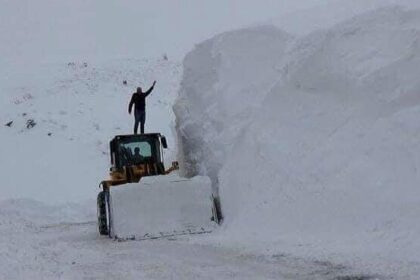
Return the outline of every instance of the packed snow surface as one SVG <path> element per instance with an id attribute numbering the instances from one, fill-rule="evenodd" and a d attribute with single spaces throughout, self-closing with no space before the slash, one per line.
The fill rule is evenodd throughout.
<path id="1" fill-rule="evenodd" d="M 105 237 L 98 237 L 96 222 L 89 220 L 96 213 L 91 213 L 91 204 L 81 204 L 52 207 L 29 200 L 10 200 L 0 204 L 0 274 L 2 279 L 126 279 L 149 279 L 153 280 L 172 279 L 243 279 L 247 280 L 262 279 L 278 280 L 283 279 L 324 280 L 326 275 L 336 277 L 360 274 L 350 268 L 314 259 L 310 260 L 295 258 L 291 255 L 279 254 L 262 255 L 247 253 L 241 250 L 208 244 L 200 244 L 204 236 L 187 237 L 181 236 L 151 241 L 135 241 L 117 242 Z"/>
<path id="2" fill-rule="evenodd" d="M 252 28 L 225 33 L 202 43 L 186 56 L 180 94 L 175 107 L 177 128 L 185 175 L 209 175 L 220 194 L 225 220 L 219 239 L 271 249 L 276 247 L 306 254 L 329 254 L 368 268 L 392 270 L 398 274 L 398 279 L 420 273 L 420 219 L 420 174 L 420 94 L 419 72 L 420 58 L 420 11 L 408 11 L 397 7 L 382 9 L 361 15 L 327 29 L 296 39 L 273 27 Z"/>

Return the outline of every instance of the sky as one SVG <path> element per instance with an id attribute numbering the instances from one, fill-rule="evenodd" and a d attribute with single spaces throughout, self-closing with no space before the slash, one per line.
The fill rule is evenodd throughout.
<path id="1" fill-rule="evenodd" d="M 316 29 L 326 27 L 356 14 L 379 6 L 393 3 L 415 5 L 417 0 L 283 0 L 214 0 L 210 1 L 200 0 L 156 0 L 152 1 L 140 0 L 111 1 L 107 0 L 81 0 L 67 1 L 45 0 L 0 0 L 0 53 L 0 74 L 16 71 L 26 71 L 43 63 L 57 62 L 103 60 L 126 58 L 141 58 L 160 57 L 165 53 L 171 59 L 180 61 L 186 53 L 193 49 L 195 44 L 228 30 L 259 24 L 273 24 L 294 34 L 300 35 L 308 33 Z"/>
<path id="2" fill-rule="evenodd" d="M 0 47 L 4 62 L 22 63 L 79 58 L 83 56 L 90 58 L 115 58 L 160 56 L 165 52 L 171 57 L 180 58 L 197 43 L 223 31 L 265 21 L 299 10 L 327 3 L 329 1 L 317 0 L 296 1 L 286 0 L 266 0 L 262 1 L 250 0 L 216 0 L 210 1 L 194 0 L 118 1 L 79 0 L 67 1 L 41 0 L 37 1 L 25 0 L 16 1 L 10 0 L 0 0 L 1 5 L 0 16 L 0 33 L 2 40 Z"/>

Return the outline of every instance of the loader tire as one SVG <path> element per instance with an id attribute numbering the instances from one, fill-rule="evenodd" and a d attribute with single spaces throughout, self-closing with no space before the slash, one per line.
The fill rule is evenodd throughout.
<path id="1" fill-rule="evenodd" d="M 223 219 L 221 207 L 220 198 L 215 196 L 212 194 L 211 198 L 212 202 L 212 216 L 211 220 L 215 222 L 220 225 L 222 223 Z"/>
<path id="2" fill-rule="evenodd" d="M 98 194 L 97 199 L 97 207 L 98 227 L 100 235 L 109 235 L 108 224 L 107 210 L 106 203 L 106 195 L 104 191 L 102 191 Z"/>

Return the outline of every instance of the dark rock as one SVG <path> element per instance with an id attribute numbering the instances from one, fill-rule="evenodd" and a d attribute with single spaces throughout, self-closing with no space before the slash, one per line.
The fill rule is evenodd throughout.
<path id="1" fill-rule="evenodd" d="M 26 128 L 29 129 L 30 129 L 36 126 L 36 122 L 32 119 L 28 119 L 26 123 Z"/>

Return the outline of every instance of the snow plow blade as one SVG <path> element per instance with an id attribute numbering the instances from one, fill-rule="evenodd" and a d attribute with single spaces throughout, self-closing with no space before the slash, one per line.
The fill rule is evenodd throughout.
<path id="1" fill-rule="evenodd" d="M 119 240 L 124 240 L 128 239 L 135 240 L 155 239 L 188 234 L 195 234 L 208 233 L 212 231 L 216 225 L 212 220 L 214 208 L 214 200 L 211 196 L 211 185 L 210 180 L 206 177 L 196 177 L 190 180 L 179 177 L 175 175 L 166 176 L 146 177 L 142 179 L 140 183 L 129 184 L 119 187 L 110 188 L 109 195 L 110 221 L 109 236 Z"/>

